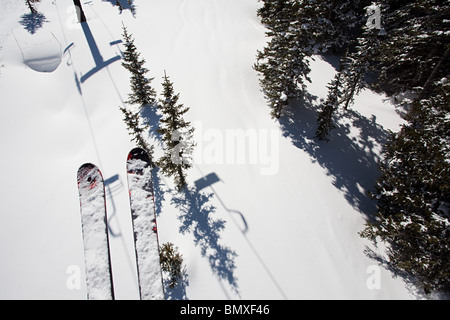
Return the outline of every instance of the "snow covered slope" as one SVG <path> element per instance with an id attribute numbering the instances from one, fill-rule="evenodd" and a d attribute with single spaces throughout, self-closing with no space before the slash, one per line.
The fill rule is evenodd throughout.
<path id="1" fill-rule="evenodd" d="M 172 241 L 183 255 L 187 272 L 181 285 L 168 294 L 168 298 L 211 299 L 273 299 L 346 298 L 367 299 L 414 298 L 401 279 L 395 278 L 364 254 L 366 242 L 357 235 L 374 206 L 365 194 L 378 174 L 376 162 L 387 129 L 397 130 L 401 120 L 393 108 L 379 96 L 367 91 L 360 93 L 353 110 L 342 118 L 329 143 L 314 142 L 316 106 L 326 95 L 326 84 L 333 76 L 332 57 L 311 61 L 310 99 L 279 122 L 272 120 L 258 84 L 257 74 L 252 68 L 257 50 L 265 45 L 265 30 L 256 16 L 258 0 L 135 0 L 136 15 L 125 9 L 121 15 L 113 1 L 82 1 L 88 21 L 82 28 L 76 21 L 72 0 L 43 0 L 36 7 L 43 16 L 36 21 L 26 19 L 29 10 L 21 1 L 0 1 L 0 98 L 0 171 L 1 177 L 0 196 L 0 298 L 86 299 L 83 250 L 76 173 L 81 164 L 91 162 L 99 167 L 105 179 L 115 294 L 116 299 L 135 299 L 139 297 L 126 175 L 126 156 L 133 147 L 119 111 L 129 91 L 129 73 L 119 64 L 123 22 L 134 36 L 138 50 L 146 60 L 156 90 L 160 93 L 164 69 L 170 77 L 182 103 L 192 108 L 185 116 L 196 126 L 196 164 L 189 173 L 190 186 L 185 192 L 175 193 L 170 179 L 154 174 L 159 238 L 160 243 Z"/>

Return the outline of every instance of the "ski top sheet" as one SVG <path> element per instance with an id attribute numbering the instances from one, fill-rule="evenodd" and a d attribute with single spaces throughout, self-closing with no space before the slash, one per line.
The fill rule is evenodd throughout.
<path id="1" fill-rule="evenodd" d="M 80 201 L 81 219 L 83 238 L 86 274 L 87 296 L 89 300 L 114 300 L 114 295 L 108 234 L 107 223 L 104 182 L 100 170 L 94 164 L 86 163 L 79 168 L 77 176 L 78 186 Z"/>
<path id="2" fill-rule="evenodd" d="M 159 247 L 156 224 L 155 208 L 153 196 L 151 170 L 150 160 L 148 155 L 142 148 L 134 148 L 129 154 L 127 160 L 127 172 L 132 220 L 134 234 L 135 248 L 137 263 L 140 296 L 142 300 L 155 300 L 164 299 L 164 295 L 162 279 L 162 274 L 160 264 Z"/>

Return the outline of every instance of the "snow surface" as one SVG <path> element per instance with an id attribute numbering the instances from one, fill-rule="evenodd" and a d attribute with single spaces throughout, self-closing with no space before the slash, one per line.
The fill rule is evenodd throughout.
<path id="1" fill-rule="evenodd" d="M 312 61 L 308 99 L 279 121 L 272 120 L 258 83 L 257 73 L 252 69 L 258 49 L 262 49 L 267 40 L 256 13 L 261 3 L 256 0 L 136 0 L 136 18 L 126 9 L 121 15 L 111 1 L 82 1 L 88 21 L 84 29 L 78 24 L 72 0 L 42 0 L 37 9 L 46 17 L 29 26 L 21 17 L 29 11 L 23 1 L 1 0 L 0 5 L 0 90 L 1 104 L 0 127 L 1 169 L 0 236 L 0 299 L 86 299 L 83 248 L 76 174 L 81 164 L 91 162 L 99 167 L 105 179 L 111 254 L 116 299 L 139 299 L 139 291 L 126 174 L 126 155 L 133 148 L 119 109 L 129 93 L 129 74 L 120 64 L 122 21 L 136 40 L 136 46 L 146 60 L 156 90 L 161 93 L 164 69 L 171 78 L 183 104 L 191 108 L 186 117 L 196 126 L 197 152 L 202 155 L 188 174 L 189 188 L 183 192 L 175 192 L 170 178 L 154 173 L 155 200 L 160 243 L 173 242 L 184 256 L 185 273 L 179 286 L 166 294 L 166 298 L 179 299 L 393 299 L 416 298 L 410 288 L 364 253 L 368 243 L 357 234 L 375 208 L 366 195 L 379 174 L 376 164 L 388 129 L 397 130 L 402 122 L 395 109 L 384 98 L 369 91 L 362 91 L 351 110 L 341 117 L 329 143 L 314 141 L 316 105 L 326 98 L 326 86 L 335 73 L 336 57 L 317 57 Z M 27 44 L 39 44 L 32 52 L 33 69 L 24 49 Z M 161 155 L 161 145 L 156 142 L 156 153 Z M 258 148 L 249 145 L 247 141 L 257 141 Z"/>

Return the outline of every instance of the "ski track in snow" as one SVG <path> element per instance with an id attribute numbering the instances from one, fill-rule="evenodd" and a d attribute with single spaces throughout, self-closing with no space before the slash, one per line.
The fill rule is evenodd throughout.
<path id="1" fill-rule="evenodd" d="M 0 4 L 0 86 L 2 105 L 0 120 L 1 175 L 0 230 L 0 299 L 85 299 L 87 290 L 76 176 L 76 171 L 82 163 L 95 163 L 104 175 L 115 299 L 139 299 L 139 291 L 126 172 L 126 156 L 133 147 L 120 111 L 129 92 L 129 73 L 120 65 L 122 21 L 127 27 L 153 78 L 152 82 L 159 95 L 165 69 L 182 103 L 191 108 L 185 117 L 195 125 L 201 158 L 188 173 L 189 188 L 183 193 L 175 193 L 171 179 L 154 172 L 153 177 L 160 243 L 172 241 L 183 255 L 186 269 L 179 287 L 165 293 L 168 299 L 282 299 L 347 298 L 368 299 L 415 298 L 401 279 L 379 267 L 381 289 L 370 289 L 367 283 L 376 262 L 365 255 L 366 242 L 358 236 L 372 205 L 365 194 L 378 174 L 376 161 L 385 129 L 397 130 L 402 121 L 391 105 L 375 94 L 364 90 L 355 101 L 355 111 L 341 119 L 330 143 L 317 145 L 313 138 L 317 103 L 326 98 L 326 85 L 336 72 L 331 64 L 318 57 L 311 64 L 312 83 L 308 85 L 311 101 L 279 122 L 270 119 L 268 107 L 260 90 L 257 74 L 252 68 L 257 50 L 261 50 L 267 40 L 255 11 L 262 4 L 256 0 L 135 0 L 136 18 L 127 10 L 120 14 L 110 1 L 83 2 L 88 28 L 77 25 L 72 0 L 42 1 L 39 8 L 46 20 L 32 36 L 18 20 L 28 10 L 22 1 L 2 0 Z M 232 145 L 226 134 L 239 131 L 254 134 L 277 169 L 273 175 L 260 175 L 265 163 L 258 153 L 257 163 L 239 162 L 236 157 L 227 163 L 226 147 Z M 26 44 L 43 44 L 51 37 L 55 40 L 28 52 Z M 155 156 L 162 154 L 160 142 L 155 140 Z M 275 132 L 273 143 L 266 140 Z M 154 121 L 154 115 L 144 114 Z"/>

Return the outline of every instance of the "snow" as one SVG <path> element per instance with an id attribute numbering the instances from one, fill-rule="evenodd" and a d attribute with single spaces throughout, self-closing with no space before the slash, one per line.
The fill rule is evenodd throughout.
<path id="1" fill-rule="evenodd" d="M 129 92 L 129 73 L 120 64 L 122 21 L 134 36 L 136 46 L 146 60 L 156 91 L 161 94 L 164 69 L 171 78 L 183 104 L 191 108 L 185 117 L 199 130 L 195 134 L 200 159 L 188 173 L 189 189 L 176 193 L 171 179 L 153 171 L 159 243 L 174 242 L 183 256 L 186 269 L 182 284 L 166 294 L 166 298 L 211 299 L 394 299 L 417 298 L 408 286 L 365 254 L 368 243 L 357 235 L 375 207 L 364 193 L 372 188 L 379 173 L 376 163 L 388 129 L 397 131 L 402 121 L 388 100 L 369 91 L 360 92 L 351 111 L 341 117 L 329 143 L 314 141 L 316 107 L 326 96 L 326 86 L 335 73 L 333 56 L 312 60 L 308 99 L 277 122 L 271 119 L 253 67 L 257 53 L 268 40 L 255 12 L 261 3 L 256 0 L 135 0 L 136 18 L 126 9 L 122 13 L 108 1 L 82 1 L 88 21 L 84 28 L 77 24 L 72 0 L 42 0 L 37 8 L 44 16 L 31 34 L 20 21 L 30 11 L 22 1 L 2 0 L 0 4 L 0 96 L 2 100 L 0 119 L 1 176 L 0 229 L 0 299 L 86 299 L 84 256 L 76 173 L 81 164 L 88 162 L 97 164 L 104 176 L 114 285 L 116 299 L 139 299 L 139 291 L 126 172 L 126 156 L 133 147 L 120 111 Z M 78 274 L 69 273 L 79 267 L 79 287 L 66 284 Z M 366 285 L 373 275 L 379 277 L 379 288 Z M 157 155 L 163 154 L 158 140 L 155 145 Z M 257 141 L 259 148 L 251 148 L 248 141 Z"/>
<path id="2" fill-rule="evenodd" d="M 43 31 L 39 32 L 39 31 L 32 35 L 27 35 L 25 30 L 19 30 L 21 31 L 16 31 L 14 35 L 22 55 L 24 64 L 35 71 L 40 72 L 53 72 L 58 68 L 62 60 L 62 47 L 57 38 L 51 33 Z M 16 38 L 21 38 L 20 43 Z"/>

